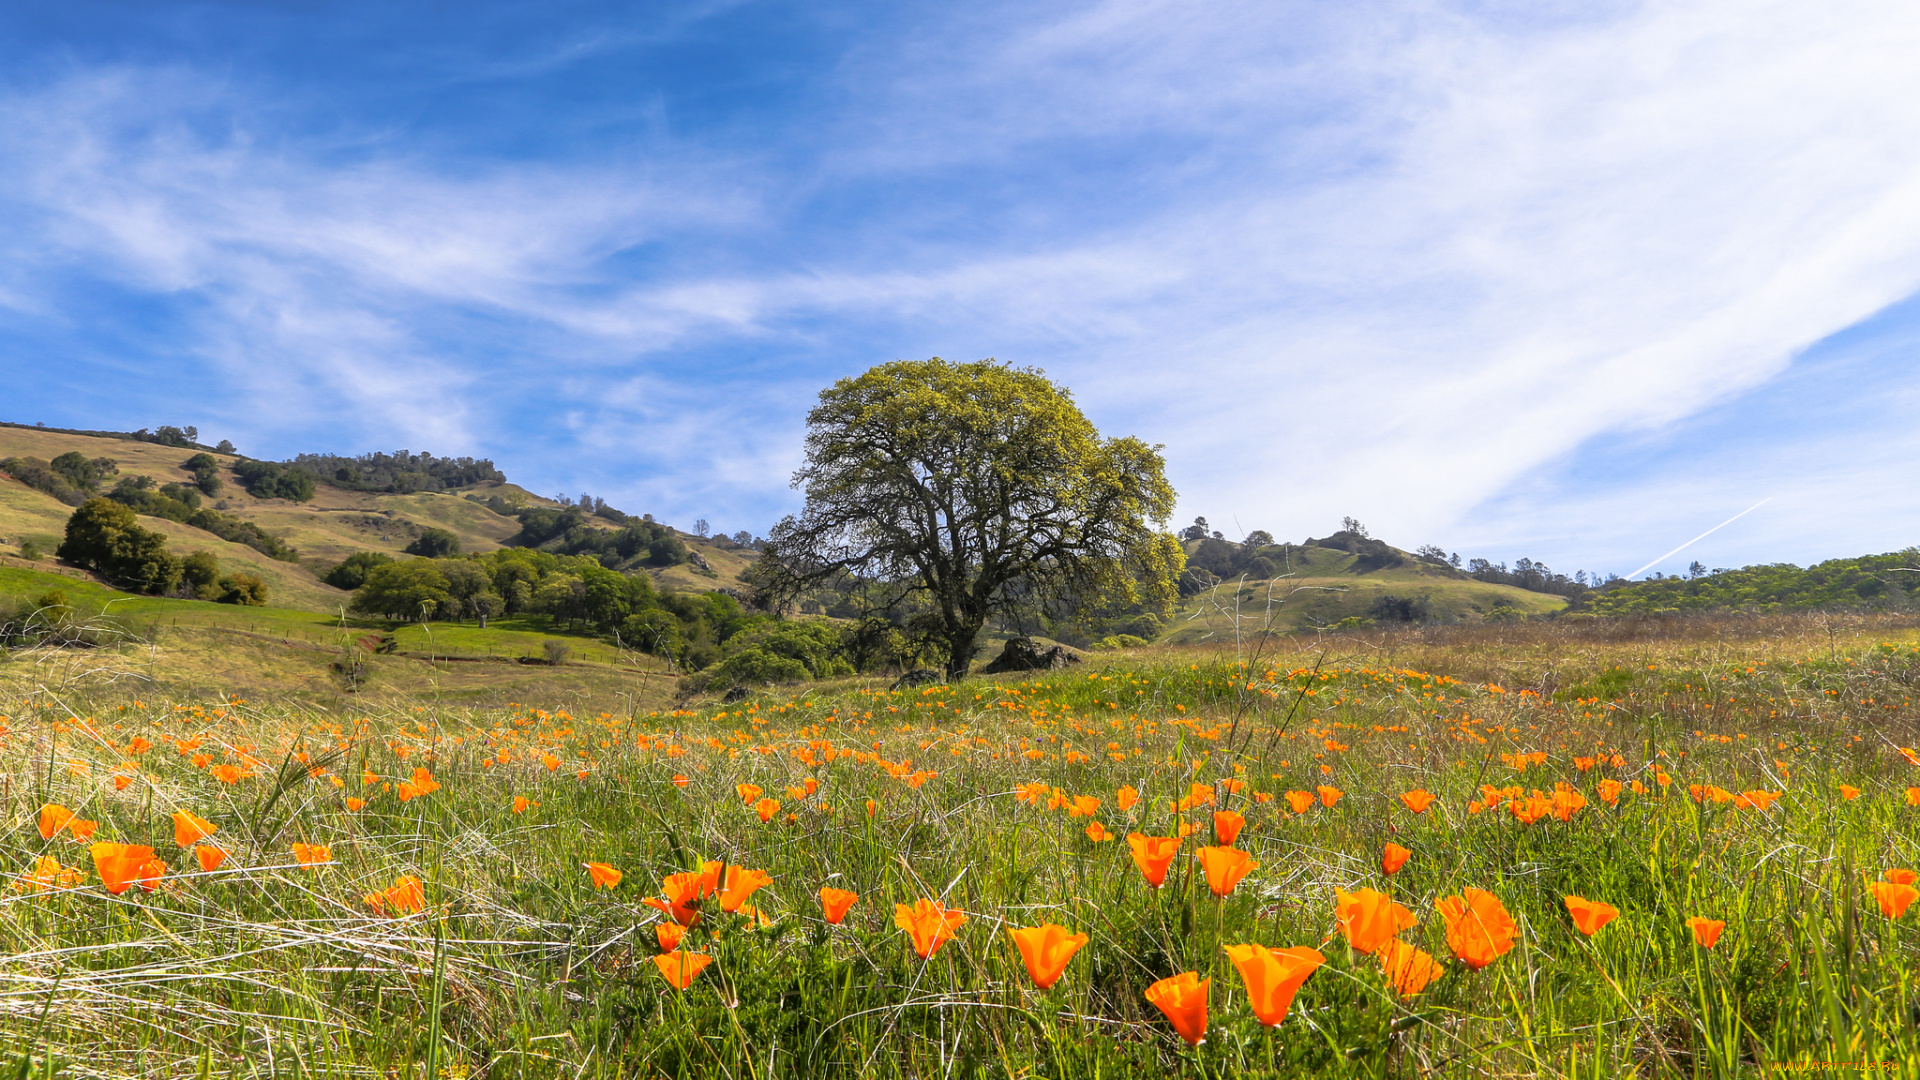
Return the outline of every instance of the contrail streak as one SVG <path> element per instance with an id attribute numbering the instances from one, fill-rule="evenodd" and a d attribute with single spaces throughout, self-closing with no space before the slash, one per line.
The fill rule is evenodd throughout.
<path id="1" fill-rule="evenodd" d="M 1745 510 L 1673 549 L 1626 576 L 1629 580 L 1635 578 L 1647 570 L 1684 550 L 1705 537 L 1759 508 L 1772 498 L 1769 496 Z"/>

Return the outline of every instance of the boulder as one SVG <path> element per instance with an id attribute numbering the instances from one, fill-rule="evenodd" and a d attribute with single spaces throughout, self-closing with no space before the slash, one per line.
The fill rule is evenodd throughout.
<path id="1" fill-rule="evenodd" d="M 1030 637 L 1014 637 L 1007 642 L 1001 654 L 981 670 L 982 674 L 1060 669 L 1081 662 L 1080 655 L 1064 646 L 1058 645 L 1042 647 Z"/>
<path id="2" fill-rule="evenodd" d="M 906 672 L 891 685 L 890 689 L 895 690 L 942 684 L 946 681 L 945 675 L 938 670 L 927 668 L 916 668 Z"/>

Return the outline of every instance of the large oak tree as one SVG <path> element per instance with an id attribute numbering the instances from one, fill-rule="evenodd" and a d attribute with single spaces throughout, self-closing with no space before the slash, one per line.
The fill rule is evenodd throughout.
<path id="1" fill-rule="evenodd" d="M 938 359 L 887 363 L 827 388 L 807 418 L 806 461 L 792 481 L 807 496 L 803 512 L 778 523 L 757 569 L 761 587 L 776 599 L 828 581 L 851 579 L 888 586 L 897 599 L 923 594 L 938 621 L 950 678 L 964 677 L 987 619 L 1006 609 L 1068 596 L 1081 608 L 1137 604 L 1170 611 L 1184 555 L 1165 524 L 1175 499 L 1158 450 L 1132 437 L 1103 439 L 1064 391 L 1038 371 L 993 362 L 951 363 Z"/>

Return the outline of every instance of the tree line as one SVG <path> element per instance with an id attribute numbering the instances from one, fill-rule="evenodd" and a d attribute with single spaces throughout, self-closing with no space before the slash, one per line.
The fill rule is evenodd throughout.
<path id="1" fill-rule="evenodd" d="M 1687 577 L 1656 575 L 1645 580 L 1631 581 L 1616 578 L 1576 599 L 1567 612 L 1614 616 L 1731 610 L 1781 611 L 1811 609 L 1909 609 L 1920 605 L 1920 549 L 1910 548 L 1900 552 L 1830 560 L 1803 568 L 1791 563 L 1753 565 L 1737 569 L 1717 568 L 1710 571 L 1697 563 Z"/>

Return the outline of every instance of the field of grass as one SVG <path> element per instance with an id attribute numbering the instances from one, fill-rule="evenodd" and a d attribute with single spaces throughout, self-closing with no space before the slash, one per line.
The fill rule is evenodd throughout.
<path id="1" fill-rule="evenodd" d="M 1920 906 L 1890 918 L 1891 872 L 1917 866 L 1919 633 L 1911 618 L 1765 618 L 1470 626 L 1111 654 L 1067 671 L 897 692 L 857 679 L 723 707 L 638 706 L 617 687 L 488 706 L 443 693 L 336 701 L 159 696 L 132 682 L 56 691 L 0 681 L 0 865 L 15 883 L 0 895 L 0 1076 L 520 1077 L 1739 1076 L 1842 1060 L 1920 1069 L 1912 970 L 1920 952 Z M 1341 933 L 1336 901 L 1363 888 L 1389 895 L 1415 920 L 1376 953 L 1432 957 L 1437 978 L 1416 991 Z M 1276 1026 L 1262 1024 L 1225 946 L 1316 949 L 1322 960 Z M 677 952 L 712 958 L 683 991 L 662 976 L 671 882 L 697 893 L 704 860 L 759 891 L 693 899 Z M 1007 931 L 1050 923 L 1087 937 L 1050 990 L 1037 987 Z M 1204 1041 L 1190 1047 L 1145 995 L 1184 972 L 1206 981 Z M 1197 859 L 1229 812 L 1246 820 L 1232 846 L 1259 865 L 1218 897 Z M 925 959 L 896 918 L 923 899 L 966 915 Z M 120 851 L 100 843 L 148 846 L 165 868 L 115 894 L 102 883 Z M 1178 847 L 1162 888 L 1149 887 L 1125 837 L 1135 831 Z M 1481 898 L 1488 934 L 1447 925 L 1442 901 L 1486 889 L 1512 928 Z M 1619 917 L 1588 937 L 1569 919 L 1569 894 L 1616 906 Z M 97 824 L 89 842 L 39 828 L 48 803 Z M 842 924 L 822 917 L 823 886 L 859 894 Z M 184 811 L 217 828 L 196 853 L 175 828 Z M 1726 923 L 1711 949 L 1695 943 L 1690 917 Z M 1389 842 L 1410 853 L 1394 875 L 1380 863 Z M 1417 814 L 1404 793 L 1436 796 Z"/>

